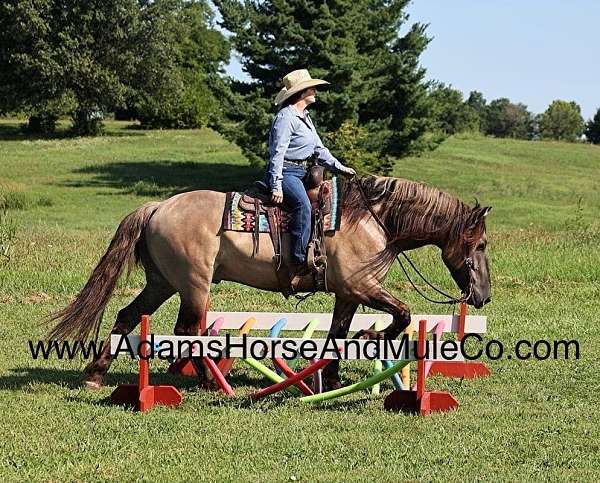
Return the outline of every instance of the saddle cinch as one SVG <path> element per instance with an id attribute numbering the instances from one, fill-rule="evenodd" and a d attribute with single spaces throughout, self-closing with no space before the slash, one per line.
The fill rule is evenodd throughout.
<path id="1" fill-rule="evenodd" d="M 327 263 L 326 250 L 324 240 L 325 233 L 324 224 L 324 217 L 332 214 L 332 182 L 324 180 L 324 168 L 315 164 L 308 169 L 303 182 L 312 207 L 311 224 L 311 233 L 308 246 L 307 257 L 307 263 L 312 273 L 315 290 L 327 290 L 325 274 Z M 283 288 L 282 292 L 287 297 L 295 292 L 295 287 L 290 286 L 289 274 L 286 267 L 282 267 L 283 258 L 281 237 L 282 229 L 282 220 L 285 209 L 270 203 L 271 194 L 266 184 L 262 182 L 256 182 L 253 187 L 241 194 L 238 204 L 240 210 L 254 214 L 255 222 L 253 226 L 253 257 L 258 252 L 259 246 L 260 220 L 262 215 L 268 220 L 268 230 L 273 244 L 276 269 L 278 277 Z"/>

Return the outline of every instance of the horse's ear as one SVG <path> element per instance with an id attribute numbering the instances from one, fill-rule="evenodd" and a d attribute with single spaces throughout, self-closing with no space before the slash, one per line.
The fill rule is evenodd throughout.
<path id="1" fill-rule="evenodd" d="M 473 210 L 470 217 L 470 221 L 468 225 L 468 230 L 473 230 L 479 226 L 485 219 L 486 216 L 488 215 L 492 208 L 491 206 L 486 207 L 482 207 L 476 206 Z"/>

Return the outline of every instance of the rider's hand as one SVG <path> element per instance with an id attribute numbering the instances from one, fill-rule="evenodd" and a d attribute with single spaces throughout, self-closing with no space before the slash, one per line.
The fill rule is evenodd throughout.
<path id="1" fill-rule="evenodd" d="M 353 168 L 349 167 L 344 167 L 342 171 L 342 174 L 349 177 L 352 177 L 356 175 L 356 171 Z"/>
<path id="2" fill-rule="evenodd" d="M 283 201 L 283 193 L 280 191 L 273 191 L 271 195 L 271 202 L 274 204 L 281 204 Z"/>

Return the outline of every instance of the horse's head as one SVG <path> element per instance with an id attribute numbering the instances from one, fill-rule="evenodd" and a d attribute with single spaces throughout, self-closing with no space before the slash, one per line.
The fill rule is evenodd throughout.
<path id="1" fill-rule="evenodd" d="M 461 290 L 468 304 L 478 308 L 482 307 L 491 300 L 491 289 L 489 263 L 486 252 L 487 242 L 485 223 L 485 219 L 492 207 L 483 207 L 475 206 L 467 218 L 461 233 L 448 241 L 442 251 L 442 257 L 453 278 Z"/>

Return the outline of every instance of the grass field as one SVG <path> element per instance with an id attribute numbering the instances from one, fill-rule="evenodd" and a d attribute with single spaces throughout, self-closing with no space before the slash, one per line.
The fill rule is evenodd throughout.
<path id="1" fill-rule="evenodd" d="M 430 379 L 429 387 L 451 391 L 462 405 L 454 412 L 425 418 L 382 411 L 382 398 L 360 394 L 317 407 L 305 407 L 285 395 L 251 405 L 244 396 L 265 381 L 236 365 L 231 381 L 240 395 L 231 399 L 196 389 L 192 380 L 166 375 L 166 363 L 153 364 L 153 381 L 174 383 L 184 390 L 184 403 L 177 411 L 159 408 L 142 415 L 106 403 L 113 386 L 136 380 L 133 362 L 120 358 L 113 366 L 104 389 L 93 393 L 79 388 L 83 361 L 32 360 L 26 340 L 42 338 L 48 329 L 39 322 L 45 315 L 67 304 L 83 285 L 122 218 L 140 204 L 182 191 L 201 188 L 239 189 L 261 174 L 247 165 L 237 149 L 210 131 L 143 131 L 127 129 L 125 124 L 109 123 L 107 135 L 93 139 L 24 140 L 10 121 L 0 122 L 0 207 L 8 208 L 0 221 L 4 236 L 11 222 L 17 233 L 0 267 L 0 318 L 2 325 L 0 360 L 0 480 L 203 480 L 210 481 L 453 480 L 600 480 L 600 333 L 600 148 L 585 145 L 453 137 L 430 155 L 398 161 L 394 175 L 428 182 L 468 201 L 477 199 L 494 207 L 488 222 L 493 281 L 493 302 L 480 312 L 488 317 L 489 335 L 510 347 L 519 339 L 578 339 L 581 352 L 580 360 L 521 361 L 504 359 L 489 362 L 493 377 L 474 381 Z M 278 296 L 224 282 L 213 288 L 212 310 L 294 311 L 294 304 Z M 419 298 L 394 268 L 386 284 L 417 313 L 436 313 L 441 310 Z M 105 314 L 102 334 L 107 333 L 116 313 L 143 285 L 138 271 L 127 281 L 122 281 Z M 454 289 L 435 249 L 422 249 L 414 257 L 431 280 L 450 290 Z M 152 318 L 155 332 L 171 332 L 178 304 L 173 298 Z M 330 311 L 333 297 L 320 295 L 299 306 L 299 311 Z M 342 379 L 356 381 L 370 371 L 368 363 L 342 366 Z"/>

